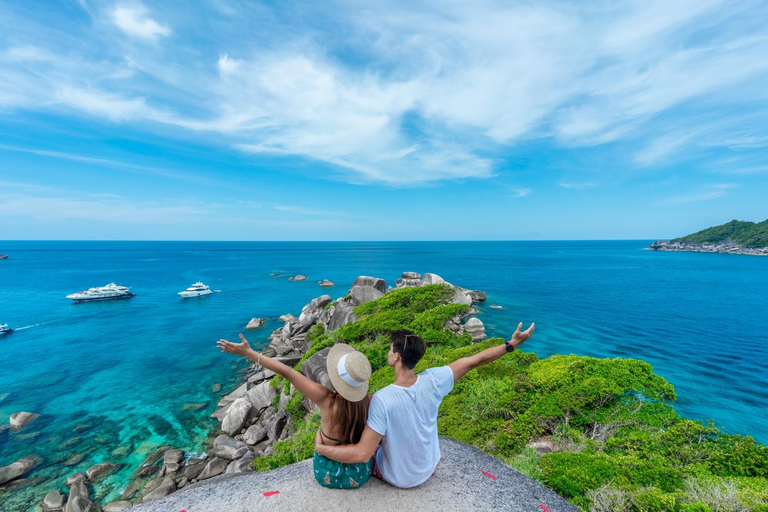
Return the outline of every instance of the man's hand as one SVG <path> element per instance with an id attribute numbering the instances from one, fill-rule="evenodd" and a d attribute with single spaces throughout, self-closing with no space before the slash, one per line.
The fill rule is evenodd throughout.
<path id="1" fill-rule="evenodd" d="M 220 351 L 248 357 L 246 356 L 251 349 L 249 344 L 245 337 L 241 333 L 239 336 L 242 341 L 241 343 L 233 343 L 223 339 L 217 340 L 217 346 L 222 350 Z"/>
<path id="2" fill-rule="evenodd" d="M 526 330 L 521 332 L 521 329 L 524 323 L 520 322 L 517 327 L 516 331 L 513 333 L 512 337 L 508 343 L 516 348 L 530 338 L 533 332 L 535 327 L 535 323 L 532 323 L 530 327 Z"/>

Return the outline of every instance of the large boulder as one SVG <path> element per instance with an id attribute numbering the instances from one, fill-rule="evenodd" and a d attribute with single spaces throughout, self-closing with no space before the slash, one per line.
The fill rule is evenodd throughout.
<path id="1" fill-rule="evenodd" d="M 462 304 L 469 306 L 473 305 L 472 304 L 472 299 L 468 292 L 461 291 L 457 290 L 452 297 L 451 299 L 451 303 Z"/>
<path id="2" fill-rule="evenodd" d="M 262 425 L 251 425 L 246 431 L 243 436 L 243 441 L 249 445 L 255 445 L 264 439 L 267 435 L 267 429 Z"/>
<path id="3" fill-rule="evenodd" d="M 403 279 L 416 280 L 420 280 L 422 275 L 418 274 L 420 273 L 407 271 L 402 273 L 401 278 Z"/>
<path id="4" fill-rule="evenodd" d="M 39 414 L 36 414 L 22 411 L 11 414 L 9 423 L 12 430 L 15 431 L 21 430 L 24 427 L 39 416 Z"/>
<path id="5" fill-rule="evenodd" d="M 119 466 L 118 464 L 108 463 L 101 463 L 90 467 L 86 470 L 85 475 L 90 482 L 94 482 L 102 478 L 112 472 L 116 470 Z"/>
<path id="6" fill-rule="evenodd" d="M 208 462 L 203 470 L 198 477 L 198 480 L 203 480 L 217 476 L 223 474 L 226 470 L 229 464 L 229 461 L 225 459 L 219 457 L 215 457 Z"/>
<path id="7" fill-rule="evenodd" d="M 341 301 L 333 308 L 328 320 L 326 327 L 327 331 L 335 330 L 346 324 L 355 322 L 357 318 L 354 312 L 354 305 L 344 301 Z"/>
<path id="8" fill-rule="evenodd" d="M 384 296 L 385 293 L 372 286 L 356 285 L 352 287 L 349 293 L 350 297 L 350 303 L 355 306 L 378 299 Z"/>
<path id="9" fill-rule="evenodd" d="M 43 512 L 60 512 L 63 510 L 66 503 L 66 496 L 57 490 L 53 490 L 48 492 L 40 504 Z"/>
<path id="10" fill-rule="evenodd" d="M 248 323 L 245 328 L 247 330 L 253 330 L 257 329 L 261 327 L 266 323 L 266 319 L 262 318 L 252 318 Z"/>
<path id="11" fill-rule="evenodd" d="M 311 380 L 328 388 L 335 391 L 332 383 L 328 375 L 327 366 L 327 356 L 330 350 L 330 346 L 317 352 L 308 358 L 302 365 L 301 369 L 303 374 Z"/>
<path id="12" fill-rule="evenodd" d="M 252 404 L 246 397 L 236 399 L 232 404 L 223 420 L 221 428 L 223 432 L 231 436 L 239 433 L 248 419 L 252 408 Z"/>
<path id="13" fill-rule="evenodd" d="M 184 455 L 184 451 L 177 449 L 172 449 L 165 452 L 163 460 L 163 465 L 166 474 L 174 473 L 178 472 L 181 468 L 183 464 Z"/>
<path id="14" fill-rule="evenodd" d="M 42 461 L 40 457 L 34 455 L 30 455 L 18 460 L 8 466 L 0 467 L 0 485 L 20 477 L 28 472 L 38 465 Z"/>
<path id="15" fill-rule="evenodd" d="M 445 280 L 440 276 L 436 274 L 431 273 L 427 273 L 422 276 L 421 280 L 422 286 L 438 284 L 446 284 Z"/>
<path id="16" fill-rule="evenodd" d="M 473 342 L 477 342 L 482 340 L 486 338 L 486 335 L 484 325 L 479 319 L 475 318 L 470 318 L 464 325 L 464 331 L 472 336 Z"/>
<path id="17" fill-rule="evenodd" d="M 324 279 L 324 280 L 318 282 L 319 286 L 322 287 L 332 287 L 334 286 L 334 282 L 333 281 L 328 279 Z"/>
<path id="18" fill-rule="evenodd" d="M 132 503 L 127 500 L 118 501 L 112 502 L 104 506 L 102 509 L 103 512 L 121 512 L 132 507 Z"/>
<path id="19" fill-rule="evenodd" d="M 121 493 L 118 499 L 122 501 L 128 500 L 134 496 L 141 488 L 142 485 L 141 481 L 137 480 L 127 486 Z"/>
<path id="20" fill-rule="evenodd" d="M 292 280 L 297 281 L 304 281 L 308 278 L 306 276 L 299 274 L 292 278 Z"/>
<path id="21" fill-rule="evenodd" d="M 386 281 L 384 279 L 366 276 L 358 276 L 353 283 L 352 288 L 356 286 L 368 286 L 372 287 L 376 289 L 383 294 L 386 293 L 387 289 Z"/>
<path id="22" fill-rule="evenodd" d="M 224 434 L 221 434 L 215 438 L 212 452 L 214 456 L 222 458 L 228 461 L 237 459 L 243 456 L 248 450 L 246 444 Z"/>
<path id="23" fill-rule="evenodd" d="M 484 291 L 474 290 L 467 290 L 468 293 L 474 302 L 485 302 L 487 299 L 486 293 Z"/>
<path id="24" fill-rule="evenodd" d="M 233 460 L 227 467 L 225 471 L 226 474 L 237 473 L 243 473 L 251 471 L 250 466 L 254 459 L 255 455 L 253 451 L 248 450 L 244 455 L 236 460 Z"/>
<path id="25" fill-rule="evenodd" d="M 170 494 L 176 490 L 176 483 L 171 477 L 163 477 L 160 482 L 152 486 L 151 490 L 144 495 L 141 499 L 141 503 L 145 503 L 152 500 L 162 498 Z"/>
<path id="26" fill-rule="evenodd" d="M 219 402 L 218 407 L 222 407 L 231 403 L 240 398 L 244 396 L 248 390 L 248 386 L 247 383 L 244 383 L 235 390 L 222 398 Z"/>
<path id="27" fill-rule="evenodd" d="M 307 304 L 303 307 L 301 313 L 299 317 L 299 322 L 311 315 L 315 315 L 325 308 L 325 306 L 331 303 L 332 299 L 329 295 L 323 295 L 314 299 L 313 299 Z"/>
<path id="28" fill-rule="evenodd" d="M 185 478 L 191 480 L 197 478 L 204 469 L 206 465 L 203 460 L 194 462 L 190 461 L 184 469 L 183 473 Z"/>
<path id="29" fill-rule="evenodd" d="M 67 512 L 99 512 L 99 508 L 87 497 L 79 495 L 72 497 L 71 495 L 67 502 L 64 511 Z"/>
<path id="30" fill-rule="evenodd" d="M 76 482 L 81 480 L 85 480 L 85 476 L 81 473 L 80 472 L 72 474 L 68 477 L 65 483 L 66 487 L 72 487 Z"/>
<path id="31" fill-rule="evenodd" d="M 253 408 L 254 414 L 257 414 L 272 403 L 275 395 L 276 391 L 271 388 L 269 381 L 265 381 L 250 389 L 246 394 L 245 397 L 249 402 Z"/>
<path id="32" fill-rule="evenodd" d="M 270 417 L 264 425 L 267 429 L 269 439 L 276 442 L 280 439 L 287 421 L 287 416 L 284 410 L 279 410 L 277 413 Z"/>

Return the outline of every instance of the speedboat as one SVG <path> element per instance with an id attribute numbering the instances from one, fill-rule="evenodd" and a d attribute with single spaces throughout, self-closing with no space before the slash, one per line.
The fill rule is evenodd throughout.
<path id="1" fill-rule="evenodd" d="M 14 331 L 12 329 L 7 325 L 9 324 L 0 324 L 0 335 L 8 334 Z"/>
<path id="2" fill-rule="evenodd" d="M 184 298 L 196 297 L 206 295 L 213 293 L 209 286 L 206 285 L 199 281 L 198 281 L 185 290 L 177 294 Z"/>
<path id="3" fill-rule="evenodd" d="M 117 285 L 114 283 L 110 283 L 102 287 L 94 287 L 87 290 L 67 295 L 66 298 L 74 301 L 74 303 L 122 299 L 127 299 L 135 296 L 135 293 L 130 292 L 128 287 Z"/>

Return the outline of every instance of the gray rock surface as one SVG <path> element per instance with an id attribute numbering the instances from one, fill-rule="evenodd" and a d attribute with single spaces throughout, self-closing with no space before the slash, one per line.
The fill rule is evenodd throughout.
<path id="1" fill-rule="evenodd" d="M 245 443 L 237 440 L 224 434 L 221 434 L 215 438 L 212 450 L 213 455 L 230 461 L 242 457 L 248 449 Z"/>
<path id="2" fill-rule="evenodd" d="M 266 323 L 266 319 L 262 318 L 252 318 L 248 323 L 245 328 L 247 330 L 253 330 L 257 329 L 261 327 Z"/>
<path id="3" fill-rule="evenodd" d="M 121 500 L 123 501 L 118 501 L 112 502 L 104 506 L 102 509 L 103 512 L 120 512 L 129 508 L 132 506 L 132 502 L 125 500 Z"/>
<path id="4" fill-rule="evenodd" d="M 153 489 L 147 493 L 142 497 L 141 502 L 144 503 L 167 496 L 176 490 L 176 483 L 171 477 L 164 477 L 159 483 L 155 485 Z"/>
<path id="5" fill-rule="evenodd" d="M 85 476 L 81 473 L 78 472 L 73 474 L 68 477 L 65 483 L 66 487 L 71 487 L 75 482 L 86 479 L 85 478 Z"/>
<path id="6" fill-rule="evenodd" d="M 64 510 L 66 512 L 99 512 L 99 509 L 89 498 L 79 495 L 72 498 L 72 497 L 68 500 Z"/>
<path id="7" fill-rule="evenodd" d="M 367 276 L 360 276 L 355 279 L 352 285 L 352 289 L 356 286 L 368 286 L 372 287 L 376 289 L 383 294 L 386 293 L 387 289 L 386 281 L 384 279 Z"/>
<path id="8" fill-rule="evenodd" d="M 420 280 L 421 278 L 421 274 L 414 272 L 407 271 L 402 273 L 401 278 L 403 279 Z"/>
<path id="9" fill-rule="evenodd" d="M 259 425 L 253 425 L 248 428 L 243 436 L 243 441 L 249 445 L 255 445 L 264 439 L 267 435 L 267 430 L 265 426 Z"/>
<path id="10" fill-rule="evenodd" d="M 29 423 L 40 416 L 37 414 L 22 411 L 11 414 L 9 424 L 11 429 L 15 431 L 21 430 L 23 428 Z"/>
<path id="11" fill-rule="evenodd" d="M 198 477 L 199 480 L 203 480 L 217 476 L 223 473 L 226 469 L 230 461 L 219 457 L 215 457 L 207 463 L 204 469 Z"/>
<path id="12" fill-rule="evenodd" d="M 62 511 L 64 507 L 66 502 L 66 498 L 63 494 L 56 490 L 53 490 L 48 492 L 44 498 L 41 503 L 41 507 L 44 512 L 57 512 Z"/>
<path id="13" fill-rule="evenodd" d="M 112 472 L 120 466 L 112 463 L 101 463 L 90 467 L 86 470 L 85 475 L 90 482 L 94 482 Z"/>
<path id="14" fill-rule="evenodd" d="M 239 433 L 245 424 L 248 418 L 252 408 L 251 402 L 246 398 L 239 398 L 233 402 L 222 422 L 221 429 L 222 431 L 231 436 Z"/>
<path id="15" fill-rule="evenodd" d="M 380 291 L 376 288 L 372 286 L 354 285 L 349 293 L 351 297 L 350 299 L 350 303 L 355 306 L 378 299 L 384 296 L 384 292 Z"/>
<path id="16" fill-rule="evenodd" d="M 372 477 L 362 488 L 353 491 L 322 488 L 315 482 L 312 472 L 312 460 L 307 460 L 269 472 L 228 475 L 189 486 L 163 499 L 135 507 L 136 512 L 162 512 L 186 509 L 192 512 L 244 511 L 253 512 L 265 510 L 276 511 L 346 511 L 363 510 L 370 511 L 415 510 L 431 511 L 502 510 L 510 512 L 542 512 L 541 504 L 553 512 L 578 512 L 577 508 L 555 493 L 490 456 L 468 445 L 442 437 L 440 442 L 443 458 L 432 477 L 424 484 L 412 489 L 398 489 Z M 263 493 L 276 490 L 280 493 L 267 497 Z M 495 476 L 495 480 L 483 475 L 483 470 Z"/>
<path id="17" fill-rule="evenodd" d="M 335 391 L 331 381 L 328 375 L 327 366 L 327 356 L 330 350 L 330 346 L 317 352 L 308 358 L 302 365 L 301 369 L 303 374 L 311 380 L 328 388 Z"/>
<path id="18" fill-rule="evenodd" d="M 248 450 L 244 455 L 236 460 L 233 460 L 227 467 L 225 474 L 239 473 L 243 473 L 248 472 L 253 470 L 249 468 L 255 457 L 254 451 Z"/>
<path id="19" fill-rule="evenodd" d="M 480 319 L 474 318 L 470 318 L 463 326 L 465 332 L 471 335 L 474 342 L 480 341 L 486 338 L 486 335 L 484 325 Z"/>
<path id="20" fill-rule="evenodd" d="M 421 282 L 423 286 L 429 285 L 440 284 L 446 284 L 445 280 L 440 276 L 436 274 L 431 273 L 427 273 L 422 276 Z"/>
<path id="21" fill-rule="evenodd" d="M 325 329 L 328 331 L 336 330 L 343 325 L 354 322 L 357 320 L 356 314 L 354 312 L 354 305 L 344 301 L 340 301 L 333 309 Z"/>
<path id="22" fill-rule="evenodd" d="M 271 389 L 268 380 L 255 386 L 248 391 L 245 397 L 257 413 L 271 404 L 275 394 L 275 390 Z"/>
<path id="23" fill-rule="evenodd" d="M 37 456 L 31 455 L 18 460 L 8 466 L 0 467 L 0 485 L 20 477 L 30 471 L 40 463 L 41 459 Z"/>

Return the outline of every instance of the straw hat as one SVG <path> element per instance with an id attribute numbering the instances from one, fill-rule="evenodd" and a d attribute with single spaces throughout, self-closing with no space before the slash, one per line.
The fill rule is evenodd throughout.
<path id="1" fill-rule="evenodd" d="M 328 353 L 326 360 L 328 375 L 336 391 L 344 398 L 352 402 L 357 402 L 363 399 L 367 394 L 370 378 L 372 371 L 371 366 L 366 356 L 349 345 L 340 343 L 333 346 Z"/>

